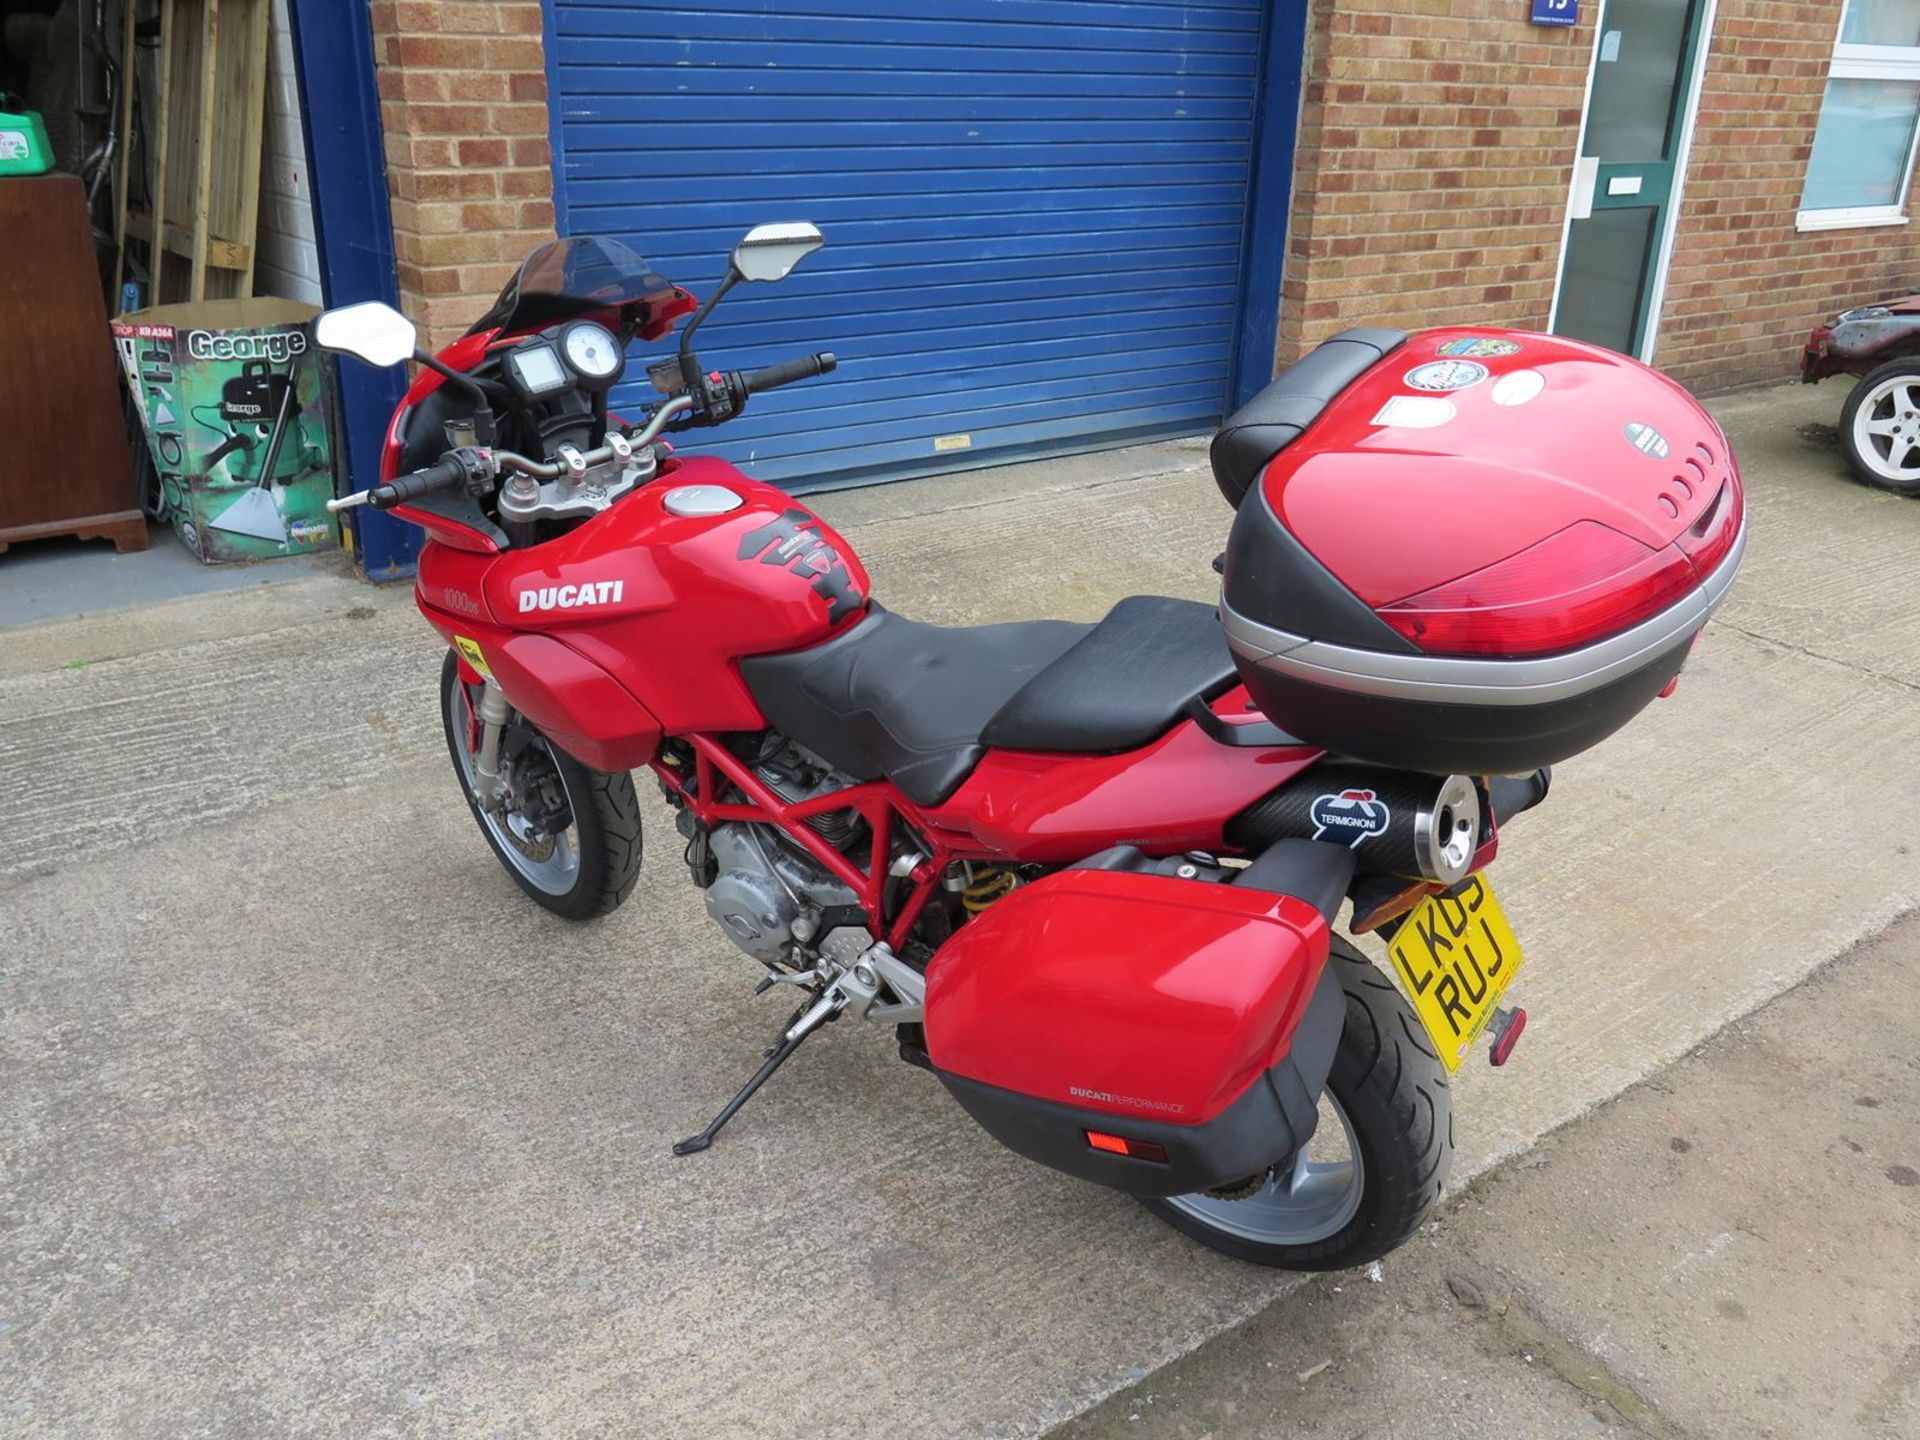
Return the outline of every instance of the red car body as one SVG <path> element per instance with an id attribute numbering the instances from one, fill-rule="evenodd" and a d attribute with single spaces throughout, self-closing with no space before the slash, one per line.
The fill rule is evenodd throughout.
<path id="1" fill-rule="evenodd" d="M 1813 328 L 1802 350 L 1799 371 L 1803 382 L 1811 384 L 1838 374 L 1862 376 L 1886 361 L 1920 354 L 1920 295 L 1910 295 L 1844 311 Z"/>

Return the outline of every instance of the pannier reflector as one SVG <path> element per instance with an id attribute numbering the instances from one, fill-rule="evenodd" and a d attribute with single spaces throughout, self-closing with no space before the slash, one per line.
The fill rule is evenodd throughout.
<path id="1" fill-rule="evenodd" d="M 1085 1132 L 1089 1147 L 1101 1151 L 1159 1163 L 1166 1163 L 1168 1157 L 1165 1148 L 1158 1143 L 1089 1130 Z"/>

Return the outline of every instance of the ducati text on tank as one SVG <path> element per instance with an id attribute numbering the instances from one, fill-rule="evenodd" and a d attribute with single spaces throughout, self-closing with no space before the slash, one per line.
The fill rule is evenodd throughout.
<path id="1" fill-rule="evenodd" d="M 518 612 L 584 608 L 618 603 L 623 598 L 624 584 L 620 579 L 524 589 L 519 592 Z"/>

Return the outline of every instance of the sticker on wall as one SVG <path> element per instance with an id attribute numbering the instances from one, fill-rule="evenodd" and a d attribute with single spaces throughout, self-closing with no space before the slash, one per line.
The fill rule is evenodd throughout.
<path id="1" fill-rule="evenodd" d="M 968 449 L 972 447 L 972 436 L 966 433 L 938 436 L 933 439 L 933 449 L 937 454 Z"/>
<path id="2" fill-rule="evenodd" d="M 1655 459 L 1666 459 L 1670 452 L 1669 443 L 1663 435 L 1651 426 L 1640 422 L 1628 422 L 1624 428 L 1624 433 L 1632 445 L 1643 453 Z"/>
<path id="3" fill-rule="evenodd" d="M 1435 351 L 1440 356 L 1474 358 L 1495 358 L 1517 353 L 1521 347 L 1517 342 L 1499 337 L 1470 335 L 1458 337 L 1442 342 Z"/>
<path id="4" fill-rule="evenodd" d="M 1457 416 L 1456 408 L 1450 401 L 1434 396 L 1397 395 L 1389 399 L 1369 422 L 1376 426 L 1392 426 L 1414 429 L 1433 428 L 1447 424 Z"/>
<path id="5" fill-rule="evenodd" d="M 1507 374 L 1496 380 L 1490 392 L 1491 398 L 1496 405 L 1511 407 L 1523 405 L 1536 398 L 1544 390 L 1545 380 L 1539 371 L 1528 369 L 1522 369 Z"/>
<path id="6" fill-rule="evenodd" d="M 1486 379 L 1490 373 L 1485 366 L 1469 360 L 1450 359 L 1431 362 L 1418 366 L 1404 375 L 1404 383 L 1415 389 L 1432 392 L 1450 392 L 1465 389 Z"/>

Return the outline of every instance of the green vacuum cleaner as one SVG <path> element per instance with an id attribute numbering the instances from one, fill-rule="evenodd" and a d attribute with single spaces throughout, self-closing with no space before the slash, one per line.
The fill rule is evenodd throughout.
<path id="1" fill-rule="evenodd" d="M 312 468 L 314 458 L 296 449 L 282 465 L 283 443 L 290 425 L 301 416 L 295 381 L 297 357 L 278 373 L 267 361 L 251 361 L 223 384 L 217 421 L 202 418 L 196 409 L 195 420 L 210 428 L 226 430 L 226 436 L 203 463 L 210 474 L 224 461 L 229 479 L 249 486 L 209 524 L 215 529 L 281 544 L 289 539 L 288 523 L 273 491 L 274 481 L 294 478 Z M 251 462 L 259 458 L 258 470 L 250 472 Z"/>

